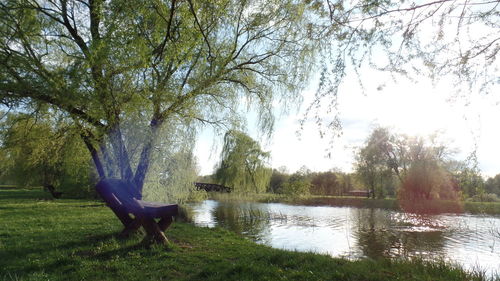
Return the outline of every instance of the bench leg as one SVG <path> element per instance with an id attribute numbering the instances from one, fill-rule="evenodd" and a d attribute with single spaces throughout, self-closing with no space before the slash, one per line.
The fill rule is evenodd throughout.
<path id="1" fill-rule="evenodd" d="M 161 244 L 167 244 L 168 240 L 154 219 L 150 218 L 144 218 L 142 224 L 145 229 L 147 233 L 148 238 L 152 238 L 154 242 Z"/>
<path id="2" fill-rule="evenodd" d="M 139 218 L 135 218 L 134 220 L 127 225 L 119 235 L 121 237 L 125 237 L 123 238 L 129 237 L 129 236 L 137 231 L 138 231 L 142 224 L 142 222 Z"/>
<path id="3" fill-rule="evenodd" d="M 168 217 L 164 217 L 159 221 L 158 225 L 161 230 L 162 231 L 164 232 L 171 224 L 173 220 L 171 216 L 166 216 Z"/>

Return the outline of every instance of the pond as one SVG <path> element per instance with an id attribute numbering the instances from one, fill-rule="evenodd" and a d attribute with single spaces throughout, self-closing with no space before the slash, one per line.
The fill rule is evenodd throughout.
<path id="1" fill-rule="evenodd" d="M 301 251 L 307 251 L 328 254 L 334 257 L 343 257 L 351 259 L 367 257 L 371 258 L 386 257 L 396 258 L 401 257 L 420 257 L 428 260 L 441 259 L 458 264 L 467 269 L 478 268 L 485 271 L 491 276 L 496 272 L 500 273 L 500 216 L 491 216 L 460 214 L 462 215 L 448 214 L 421 216 L 408 214 L 397 211 L 374 208 L 318 206 L 303 206 L 278 203 L 224 202 L 208 200 L 188 206 L 191 218 L 196 225 L 209 227 L 220 226 L 241 234 L 257 242 L 277 248 Z"/>

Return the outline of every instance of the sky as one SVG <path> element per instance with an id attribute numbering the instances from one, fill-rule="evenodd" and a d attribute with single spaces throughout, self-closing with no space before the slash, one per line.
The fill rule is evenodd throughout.
<path id="1" fill-rule="evenodd" d="M 454 159 L 463 160 L 477 147 L 478 164 L 484 176 L 494 176 L 500 172 L 500 98 L 492 94 L 487 95 L 474 93 L 468 93 L 465 97 L 455 98 L 451 80 L 445 79 L 435 85 L 428 79 L 422 77 L 416 82 L 402 78 L 395 81 L 386 73 L 370 70 L 363 74 L 364 92 L 354 77 L 347 77 L 339 90 L 338 100 L 339 104 L 337 109 L 343 126 L 341 137 L 334 139 L 330 158 L 326 157 L 331 138 L 321 138 L 316 124 L 311 121 L 306 123 L 301 132 L 299 122 L 305 109 L 314 96 L 314 88 L 317 82 L 313 80 L 308 88 L 301 93 L 304 99 L 301 108 L 277 119 L 272 139 L 264 140 L 250 124 L 248 132 L 250 136 L 260 141 L 264 150 L 271 152 L 270 164 L 274 169 L 284 166 L 292 173 L 304 166 L 313 171 L 325 171 L 336 168 L 346 172 L 352 171 L 355 150 L 362 145 L 374 127 L 379 126 L 389 127 L 394 132 L 424 136 L 438 131 L 449 147 L 457 150 Z M 214 136 L 209 129 L 200 134 L 195 150 L 202 175 L 211 174 L 220 158 L 222 136 Z M 500 88 L 498 84 L 490 93 L 500 92 Z M 332 113 L 324 113 L 324 119 L 331 118 Z M 248 118 L 250 123 L 253 118 L 251 111 Z M 300 138 L 296 133 L 300 130 Z"/>

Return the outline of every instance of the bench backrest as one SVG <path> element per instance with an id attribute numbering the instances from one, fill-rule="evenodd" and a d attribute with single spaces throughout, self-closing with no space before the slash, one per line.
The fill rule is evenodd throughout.
<path id="1" fill-rule="evenodd" d="M 135 213 L 138 209 L 142 208 L 139 203 L 134 199 L 140 199 L 141 195 L 137 192 L 132 183 L 119 179 L 103 179 L 97 183 L 96 190 L 103 199 L 111 209 L 115 211 L 129 213 Z"/>

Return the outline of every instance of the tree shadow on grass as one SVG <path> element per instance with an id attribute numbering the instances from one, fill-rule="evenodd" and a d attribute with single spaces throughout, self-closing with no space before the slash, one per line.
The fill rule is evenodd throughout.
<path id="1" fill-rule="evenodd" d="M 129 252 L 136 251 L 147 248 L 144 243 L 138 242 L 131 245 L 126 245 L 128 239 L 135 240 L 134 237 L 130 238 L 120 238 L 117 233 L 107 233 L 105 234 L 93 235 L 80 239 L 60 244 L 55 247 L 50 244 L 38 244 L 34 247 L 26 247 L 22 249 L 16 249 L 8 250 L 4 252 L 9 259 L 0 262 L 0 267 L 7 271 L 0 270 L 0 277 L 8 273 L 14 274 L 14 276 L 24 277 L 42 272 L 50 275 L 55 274 L 59 275 L 64 272 L 71 273 L 80 268 L 84 263 L 95 261 L 109 261 L 117 257 L 126 257 Z M 113 240 L 118 242 L 117 248 L 109 250 L 102 251 L 103 245 L 112 244 Z M 25 263 L 31 259 L 43 261 L 42 262 L 32 263 Z"/>
<path id="2" fill-rule="evenodd" d="M 46 192 L 40 189 L 26 190 L 28 189 L 0 189 L 0 200 L 9 200 L 10 203 L 14 200 L 30 199 L 37 200 L 37 199 L 48 200 L 52 199 L 52 198 L 49 193 Z"/>

